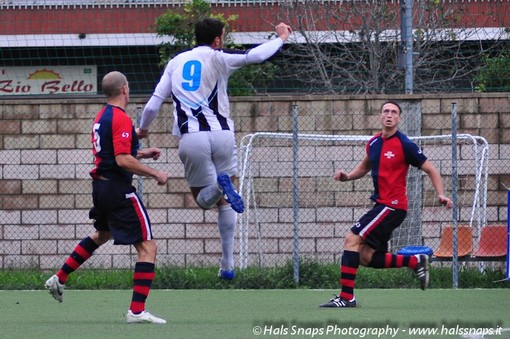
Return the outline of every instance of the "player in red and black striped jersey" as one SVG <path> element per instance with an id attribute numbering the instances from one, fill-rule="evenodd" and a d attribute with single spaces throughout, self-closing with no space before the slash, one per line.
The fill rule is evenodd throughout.
<path id="1" fill-rule="evenodd" d="M 130 118 L 122 108 L 114 105 L 107 104 L 98 114 L 94 122 L 92 137 L 93 150 L 95 167 L 90 174 L 95 179 L 102 177 L 114 179 L 128 183 L 132 182 L 133 173 L 123 168 L 117 164 L 115 157 L 118 154 L 130 154 L 134 157 L 136 157 L 139 147 L 138 137 L 137 136 Z"/>
<path id="2" fill-rule="evenodd" d="M 400 226 L 406 217 L 408 206 L 408 199 L 406 193 L 406 180 L 409 166 L 414 166 L 427 173 L 436 191 L 439 203 L 451 209 L 454 203 L 444 195 L 444 190 L 440 174 L 415 143 L 409 140 L 407 136 L 398 130 L 398 125 L 401 119 L 401 109 L 397 102 L 389 101 L 382 105 L 380 117 L 383 130 L 370 139 L 366 146 L 366 154 L 359 164 L 349 173 L 338 169 L 333 176 L 335 180 L 346 181 L 359 179 L 371 171 L 374 187 L 374 194 L 370 197 L 375 203 L 374 207 L 364 215 L 360 219 L 348 232 L 345 238 L 344 249 L 341 260 L 340 275 L 340 282 L 342 286 L 340 294 L 326 303 L 319 305 L 323 307 L 356 307 L 356 300 L 354 294 L 354 288 L 357 271 L 360 265 L 375 268 L 393 268 L 408 267 L 414 270 L 420 282 L 420 286 L 424 291 L 428 284 L 428 256 L 424 254 L 412 255 L 401 255 L 388 252 L 388 242 L 394 229 Z"/>
<path id="3" fill-rule="evenodd" d="M 65 284 L 69 275 L 81 266 L 85 261 L 91 257 L 95 250 L 113 238 L 114 244 L 133 245 L 138 252 L 138 259 L 135 265 L 133 280 L 134 284 L 131 303 L 126 318 L 128 323 L 167 323 L 164 319 L 153 316 L 145 310 L 145 305 L 155 274 L 156 244 L 153 238 L 150 220 L 144 205 L 132 185 L 133 174 L 152 177 L 157 180 L 158 185 L 166 185 L 169 174 L 143 164 L 138 159 L 147 158 L 158 159 L 162 151 L 154 147 L 140 150 L 138 139 L 132 122 L 125 110 L 129 100 L 129 85 L 125 76 L 119 72 L 110 72 L 102 79 L 102 87 L 107 99 L 107 104 L 97 115 L 94 121 L 92 132 L 92 139 L 95 168 L 89 173 L 93 179 L 92 186 L 93 207 L 88 215 L 94 220 L 95 231 L 78 244 L 57 273 L 48 279 L 45 284 L 52 296 L 62 303 Z"/>

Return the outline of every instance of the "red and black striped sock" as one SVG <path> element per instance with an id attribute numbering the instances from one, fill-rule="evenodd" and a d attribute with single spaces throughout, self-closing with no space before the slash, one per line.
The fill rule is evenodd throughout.
<path id="1" fill-rule="evenodd" d="M 155 276 L 155 266 L 153 263 L 145 262 L 137 262 L 135 265 L 133 280 L 134 285 L 133 290 L 132 300 L 130 305 L 130 309 L 132 313 L 137 314 L 145 310 L 145 302 L 149 294 L 151 287 L 153 281 Z"/>
<path id="2" fill-rule="evenodd" d="M 56 274 L 59 279 L 60 283 L 65 284 L 68 278 L 68 275 L 78 269 L 84 262 L 90 258 L 95 250 L 99 247 L 90 237 L 86 237 L 78 244 L 70 255 L 65 262 L 61 268 Z"/>
<path id="3" fill-rule="evenodd" d="M 358 252 L 344 250 L 341 260 L 341 266 L 340 270 L 341 274 L 340 279 L 341 288 L 340 297 L 347 300 L 352 300 L 354 297 L 354 289 L 356 276 L 360 261 L 360 257 Z"/>
<path id="4" fill-rule="evenodd" d="M 369 267 L 378 269 L 383 268 L 395 268 L 408 267 L 412 269 L 415 269 L 418 263 L 418 259 L 413 255 L 410 256 L 406 255 L 397 255 L 390 253 L 386 252 L 375 252 L 370 263 Z"/>

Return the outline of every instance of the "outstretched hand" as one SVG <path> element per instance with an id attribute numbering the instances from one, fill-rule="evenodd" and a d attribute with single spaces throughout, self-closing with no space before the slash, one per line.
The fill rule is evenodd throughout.
<path id="1" fill-rule="evenodd" d="M 276 26 L 276 32 L 280 38 L 284 41 L 289 37 L 292 32 L 292 28 L 288 25 L 282 22 Z"/>

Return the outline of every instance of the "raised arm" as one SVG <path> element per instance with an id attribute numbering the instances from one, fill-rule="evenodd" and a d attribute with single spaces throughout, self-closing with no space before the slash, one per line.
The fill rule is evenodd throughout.
<path id="1" fill-rule="evenodd" d="M 284 41 L 286 41 L 289 36 L 292 32 L 291 27 L 284 23 L 281 23 L 276 26 L 276 31 L 278 38 L 267 42 L 256 47 L 248 51 L 246 55 L 246 61 L 251 64 L 254 63 L 258 63 L 262 62 L 266 60 L 277 52 L 282 46 Z"/>
<path id="2" fill-rule="evenodd" d="M 266 60 L 272 56 L 283 46 L 283 42 L 286 41 L 292 32 L 291 27 L 284 23 L 281 23 L 276 26 L 276 31 L 278 38 L 263 43 L 252 49 L 251 49 L 244 54 L 231 54 L 227 56 L 226 60 L 230 67 L 237 68 L 249 64 L 253 64 L 260 63 Z"/>

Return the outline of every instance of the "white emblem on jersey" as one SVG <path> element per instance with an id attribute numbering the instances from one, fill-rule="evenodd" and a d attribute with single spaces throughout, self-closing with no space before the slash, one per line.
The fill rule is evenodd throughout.
<path id="1" fill-rule="evenodd" d="M 391 203 L 391 204 L 396 205 L 400 202 L 397 200 L 393 200 Z"/>
<path id="2" fill-rule="evenodd" d="M 124 138 L 129 138 L 130 133 L 126 132 L 122 132 L 121 136 Z"/>
<path id="3" fill-rule="evenodd" d="M 395 154 L 391 151 L 386 151 L 388 152 L 384 153 L 384 156 L 389 159 L 393 158 L 394 156 L 395 158 Z"/>

